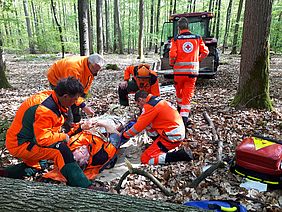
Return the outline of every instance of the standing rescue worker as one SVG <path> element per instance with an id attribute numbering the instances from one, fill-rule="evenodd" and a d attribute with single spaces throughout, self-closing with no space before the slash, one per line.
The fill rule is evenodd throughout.
<path id="1" fill-rule="evenodd" d="M 69 135 L 61 132 L 61 127 L 64 122 L 64 118 L 63 114 L 67 112 L 68 107 L 72 105 L 83 93 L 83 86 L 78 80 L 72 77 L 69 77 L 58 82 L 53 91 L 44 91 L 36 94 L 24 101 L 18 110 L 14 119 L 10 127 L 7 132 L 6 139 L 6 147 L 10 154 L 18 158 L 22 159 L 22 163 L 2 169 L 0 172 L 0 176 L 22 179 L 25 176 L 29 176 L 35 173 L 37 170 L 42 168 L 42 160 L 52 160 L 59 169 L 62 174 L 67 180 L 68 185 L 85 188 L 90 186 L 91 182 L 87 179 L 85 175 L 74 159 L 74 157 L 71 151 L 67 145 L 67 141 L 69 140 Z"/>
<path id="2" fill-rule="evenodd" d="M 134 136 L 146 129 L 149 136 L 154 140 L 152 144 L 142 153 L 141 158 L 141 162 L 144 164 L 163 164 L 171 162 L 184 161 L 189 161 L 193 159 L 192 153 L 190 149 L 184 149 L 182 148 L 176 151 L 168 152 L 168 151 L 180 146 L 185 136 L 185 128 L 181 117 L 177 111 L 168 102 L 150 94 L 145 91 L 138 91 L 135 95 L 135 100 L 138 106 L 143 109 L 142 113 L 135 124 L 128 130 L 123 133 L 121 137 L 122 141 Z"/>
<path id="3" fill-rule="evenodd" d="M 87 95 L 89 91 L 95 76 L 97 76 L 98 71 L 100 70 L 105 63 L 104 59 L 101 55 L 97 54 L 93 54 L 89 56 L 77 56 L 69 57 L 59 60 L 52 65 L 49 69 L 47 73 L 47 77 L 50 84 L 53 89 L 57 84 L 60 79 L 66 78 L 71 76 L 77 78 L 82 84 L 84 88 L 84 93 L 83 97 Z M 69 119 L 74 119 L 72 121 L 76 123 L 81 120 L 80 107 L 86 114 L 90 115 L 94 115 L 94 112 L 91 107 L 86 106 L 83 98 L 80 97 L 77 102 L 71 106 L 71 110 L 69 110 Z"/>
<path id="4" fill-rule="evenodd" d="M 191 108 L 190 102 L 194 94 L 196 80 L 199 72 L 199 64 L 209 53 L 208 47 L 204 43 L 202 39 L 199 35 L 192 34 L 188 29 L 188 21 L 185 17 L 181 17 L 178 22 L 178 26 L 180 33 L 175 38 L 171 39 L 171 46 L 169 55 L 170 63 L 174 70 L 174 82 L 176 93 L 177 108 L 181 115 L 186 127 L 188 124 L 188 119 Z"/>
<path id="5" fill-rule="evenodd" d="M 150 71 L 150 66 L 147 64 L 141 64 L 137 66 L 129 66 L 125 69 L 124 74 L 124 82 L 121 82 L 118 89 L 120 105 L 125 106 L 129 106 L 128 94 L 137 92 L 139 90 L 143 90 L 155 96 L 159 96 L 160 94 L 159 87 L 159 83 L 157 75 L 157 73 L 151 70 Z M 129 81 L 131 75 L 133 76 L 132 80 Z"/>

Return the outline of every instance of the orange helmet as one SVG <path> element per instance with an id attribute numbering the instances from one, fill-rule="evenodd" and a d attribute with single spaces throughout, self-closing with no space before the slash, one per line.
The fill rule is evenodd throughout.
<path id="1" fill-rule="evenodd" d="M 142 64 L 138 66 L 137 77 L 140 78 L 149 78 L 150 76 L 150 69 L 149 71 L 150 66 L 147 64 Z"/>

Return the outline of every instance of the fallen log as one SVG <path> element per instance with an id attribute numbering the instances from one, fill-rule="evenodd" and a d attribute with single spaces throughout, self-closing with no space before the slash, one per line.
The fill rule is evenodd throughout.
<path id="1" fill-rule="evenodd" d="M 112 211 L 157 211 L 200 211 L 199 209 L 171 203 L 165 202 L 148 200 L 144 199 L 110 193 L 101 192 L 88 189 L 78 188 L 66 186 L 46 183 L 32 182 L 24 180 L 20 180 L 0 177 L 0 205 L 1 211 Z"/>

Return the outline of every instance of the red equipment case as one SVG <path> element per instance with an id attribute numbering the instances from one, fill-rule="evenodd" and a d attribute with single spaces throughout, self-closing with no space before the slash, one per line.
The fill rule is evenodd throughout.
<path id="1" fill-rule="evenodd" d="M 241 175 L 250 179 L 273 185 L 282 185 L 282 142 L 277 140 L 257 135 L 252 137 L 244 138 L 242 142 L 237 146 L 236 151 L 235 158 L 234 162 L 231 167 L 231 171 L 237 174 Z"/>

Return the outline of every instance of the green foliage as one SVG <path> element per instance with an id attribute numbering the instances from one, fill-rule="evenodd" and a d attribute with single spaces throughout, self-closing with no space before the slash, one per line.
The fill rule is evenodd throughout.
<path id="1" fill-rule="evenodd" d="M 11 123 L 5 119 L 6 120 L 0 120 L 0 148 L 4 146 L 5 144 L 6 132 L 9 127 Z"/>
<path id="2" fill-rule="evenodd" d="M 57 28 L 50 5 L 50 0 L 32 0 L 35 9 L 33 12 L 30 0 L 28 6 L 31 24 L 33 40 L 35 44 L 36 51 L 40 53 L 52 53 L 61 52 L 61 45 Z M 23 52 L 28 50 L 29 40 L 27 36 L 26 24 L 22 1 L 6 0 L 0 0 L 0 27 L 4 34 L 4 48 L 10 51 Z M 77 0 L 62 0 L 55 1 L 58 20 L 63 29 L 63 37 L 66 52 L 79 53 L 78 21 L 78 11 L 74 9 L 77 8 Z M 147 49 L 151 40 L 159 46 L 162 27 L 163 23 L 169 19 L 169 15 L 173 8 L 170 8 L 170 1 L 161 0 L 159 12 L 157 9 L 158 0 L 154 0 L 154 11 L 151 15 L 151 4 L 152 0 L 148 0 L 144 2 L 144 48 Z M 120 19 L 124 49 L 137 50 L 139 29 L 139 12 L 138 14 L 139 1 L 133 0 L 119 0 Z M 270 42 L 272 51 L 277 52 L 282 52 L 282 47 L 281 18 L 279 22 L 279 18 L 281 15 L 282 1 L 274 1 L 273 6 L 271 32 Z M 109 28 L 104 30 L 109 32 L 110 49 L 112 49 L 116 34 L 114 27 L 114 2 L 108 0 L 108 8 L 109 16 L 108 20 L 103 20 L 104 26 L 107 21 Z M 233 1 L 230 20 L 231 20 L 229 35 L 227 39 L 227 46 L 232 44 L 234 29 L 238 6 L 238 1 Z M 176 0 L 176 13 L 182 13 L 189 12 L 194 9 L 193 1 L 181 0 Z M 227 11 L 229 0 L 222 0 L 220 15 L 220 25 L 225 26 Z M 92 10 L 93 44 L 96 50 L 96 26 L 95 1 L 90 1 Z M 196 0 L 195 12 L 207 11 L 209 7 L 209 1 L 203 0 Z M 243 9 L 239 25 L 238 44 L 237 50 L 240 50 L 242 39 L 242 32 L 244 8 Z M 219 34 L 219 46 L 222 45 L 225 27 L 221 27 Z M 151 16 L 153 16 L 153 33 L 150 32 Z M 160 13 L 159 20 L 156 20 L 157 11 Z M 105 9 L 103 5 L 103 13 L 105 13 Z M 211 20 L 214 24 L 215 18 Z M 158 22 L 158 29 L 155 28 Z"/>

